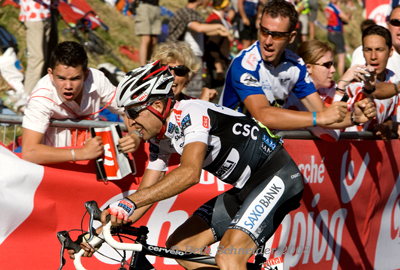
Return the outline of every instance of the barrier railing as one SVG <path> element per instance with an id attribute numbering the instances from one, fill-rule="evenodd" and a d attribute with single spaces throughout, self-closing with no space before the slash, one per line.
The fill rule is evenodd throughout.
<path id="1" fill-rule="evenodd" d="M 90 127 L 105 127 L 116 124 L 119 124 L 122 130 L 126 132 L 127 128 L 124 123 L 120 122 L 99 121 L 83 120 L 78 120 L 68 119 L 66 120 L 51 120 L 50 126 L 55 128 L 80 129 L 88 129 L 88 131 Z M 12 141 L 15 142 L 17 137 L 17 132 L 16 127 L 22 125 L 22 116 L 14 115 L 0 114 L 0 124 L 2 127 L 3 132 L 2 137 L 2 143 L 6 144 L 6 132 L 12 124 L 14 131 L 12 137 Z M 297 130 L 295 131 L 281 131 L 277 133 L 280 136 L 285 139 L 317 140 L 321 140 L 320 139 L 307 130 Z M 342 132 L 339 139 L 362 140 L 373 140 L 380 139 L 380 137 L 373 134 L 372 132 L 363 131 L 361 132 Z M 14 152 L 14 145 L 13 150 Z"/>

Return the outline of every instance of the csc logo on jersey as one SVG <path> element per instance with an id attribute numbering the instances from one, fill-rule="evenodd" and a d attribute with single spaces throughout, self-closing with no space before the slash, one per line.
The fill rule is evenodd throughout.
<path id="1" fill-rule="evenodd" d="M 233 134 L 238 135 L 244 135 L 242 136 L 247 137 L 250 135 L 253 140 L 257 140 L 257 134 L 259 131 L 260 130 L 256 127 L 258 126 L 252 126 L 248 124 L 235 123 L 232 128 L 232 130 Z"/>

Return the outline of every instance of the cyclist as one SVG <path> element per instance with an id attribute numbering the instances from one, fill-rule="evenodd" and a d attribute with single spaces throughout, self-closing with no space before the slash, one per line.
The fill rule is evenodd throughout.
<path id="1" fill-rule="evenodd" d="M 136 127 L 145 141 L 150 141 L 150 160 L 138 190 L 133 194 L 110 205 L 102 214 L 102 220 L 105 224 L 107 215 L 111 214 L 111 221 L 115 225 L 138 220 L 153 203 L 172 197 L 199 183 L 202 169 L 211 173 L 226 183 L 231 184 L 233 188 L 209 201 L 202 206 L 167 239 L 167 247 L 176 246 L 183 250 L 188 246 L 199 249 L 220 240 L 220 252 L 215 256 L 219 269 L 246 269 L 246 263 L 253 254 L 249 249 L 254 251 L 271 237 L 286 214 L 298 207 L 302 196 L 303 186 L 302 176 L 295 163 L 283 147 L 283 140 L 271 134 L 267 127 L 240 113 L 225 107 L 200 100 L 189 100 L 175 101 L 172 89 L 174 78 L 168 66 L 162 66 L 158 61 L 130 71 L 120 83 L 117 90 L 117 101 L 119 106 L 124 107 L 129 125 Z M 167 174 L 169 156 L 173 153 L 181 154 L 180 166 Z M 188 269 L 207 267 L 197 263 L 183 261 L 179 264 Z M 236 253 L 224 252 L 224 247 L 231 247 L 248 252 Z M 88 250 L 87 254 L 91 255 L 93 250 Z"/>

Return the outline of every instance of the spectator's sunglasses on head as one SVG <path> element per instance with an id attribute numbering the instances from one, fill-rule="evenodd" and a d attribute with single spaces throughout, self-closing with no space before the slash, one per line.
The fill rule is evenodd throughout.
<path id="1" fill-rule="evenodd" d="M 271 31 L 261 25 L 261 22 L 260 24 L 260 34 L 265 37 L 271 36 L 273 40 L 283 40 L 288 38 L 291 32 L 285 32 Z"/>
<path id="2" fill-rule="evenodd" d="M 334 65 L 334 61 L 327 61 L 329 62 L 319 63 L 315 63 L 311 65 L 317 65 L 326 67 L 328 69 L 332 68 L 330 67 Z"/>
<path id="3" fill-rule="evenodd" d="M 145 104 L 136 107 L 128 108 L 130 109 L 125 109 L 125 111 L 127 118 L 132 120 L 136 119 L 139 115 L 139 113 L 145 109 L 146 109 L 150 106 L 156 101 L 154 100 L 155 101 L 145 103 Z"/>
<path id="4" fill-rule="evenodd" d="M 178 76 L 182 77 L 187 75 L 190 71 L 190 69 L 184 65 L 178 65 L 173 67 L 169 66 L 169 69 L 174 71 L 175 75 Z"/>
<path id="5" fill-rule="evenodd" d="M 389 22 L 391 25 L 398 27 L 400 26 L 400 19 L 390 19 Z"/>

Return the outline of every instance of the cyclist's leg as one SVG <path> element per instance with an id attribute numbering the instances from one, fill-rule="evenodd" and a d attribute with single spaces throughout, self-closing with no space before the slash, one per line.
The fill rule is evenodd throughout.
<path id="1" fill-rule="evenodd" d="M 237 264 L 236 269 L 246 269 L 246 262 L 256 251 L 262 245 L 271 237 L 276 230 L 287 213 L 297 208 L 301 199 L 303 190 L 303 182 L 299 171 L 296 164 L 290 159 L 284 166 L 256 187 L 252 188 L 220 242 L 220 246 L 216 256 L 216 260 L 220 269 L 230 269 Z M 255 175 L 262 177 L 263 171 L 262 169 Z M 287 152 L 281 152 L 280 159 Z"/>
<path id="2" fill-rule="evenodd" d="M 210 200 L 197 209 L 191 217 L 173 233 L 167 241 L 167 247 L 177 246 L 182 250 L 197 249 L 199 250 L 210 245 L 220 240 L 240 207 L 240 202 L 237 201 L 237 196 L 236 196 L 238 189 L 233 188 L 222 194 Z M 209 269 L 214 269 L 212 266 L 184 261 L 179 261 L 180 264 L 187 269 L 198 269 L 201 267 L 202 270 Z"/>
<path id="3" fill-rule="evenodd" d="M 246 233 L 240 230 L 234 229 L 228 229 L 222 238 L 219 245 L 215 258 L 220 270 L 226 269 L 245 270 L 247 269 L 246 264 L 249 259 L 257 250 L 257 246 L 254 242 L 252 238 Z"/>
<path id="4" fill-rule="evenodd" d="M 203 254 L 206 254 L 206 250 L 203 250 L 204 249 L 214 242 L 214 236 L 210 227 L 204 219 L 197 215 L 192 215 L 190 218 L 174 231 L 174 232 L 168 239 L 166 243 L 167 248 L 178 248 L 181 250 L 198 254 L 200 254 L 201 249 Z M 202 270 L 209 269 L 217 269 L 215 267 L 208 265 L 192 262 L 180 260 L 177 260 L 180 265 L 186 269 L 197 269 L 201 268 Z"/>

